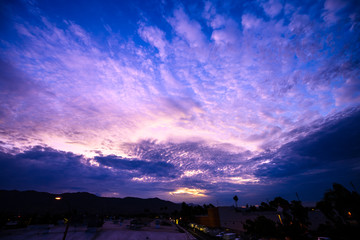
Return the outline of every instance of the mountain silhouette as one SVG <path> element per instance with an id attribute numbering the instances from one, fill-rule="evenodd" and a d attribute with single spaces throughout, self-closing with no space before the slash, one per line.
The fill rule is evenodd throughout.
<path id="1" fill-rule="evenodd" d="M 0 213 L 19 215 L 24 214 L 59 214 L 71 211 L 76 211 L 77 213 L 109 215 L 130 215 L 154 213 L 159 214 L 171 213 L 176 210 L 179 211 L 182 205 L 167 201 L 157 198 L 144 199 L 132 197 L 120 198 L 115 198 L 101 197 L 85 192 L 54 194 L 45 192 L 8 190 L 0 190 Z M 56 196 L 61 196 L 61 200 L 55 200 Z"/>

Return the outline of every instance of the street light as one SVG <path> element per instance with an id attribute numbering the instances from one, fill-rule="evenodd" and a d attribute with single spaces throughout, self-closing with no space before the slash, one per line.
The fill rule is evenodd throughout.
<path id="1" fill-rule="evenodd" d="M 56 195 L 55 200 L 61 201 L 59 200 L 64 200 L 67 205 L 68 206 L 69 218 L 68 220 L 67 218 L 66 226 L 64 234 L 63 239 L 64 240 L 66 239 L 66 237 L 68 230 L 71 217 L 71 209 L 70 204 L 66 199 L 65 201 L 61 196 L 57 196 Z"/>

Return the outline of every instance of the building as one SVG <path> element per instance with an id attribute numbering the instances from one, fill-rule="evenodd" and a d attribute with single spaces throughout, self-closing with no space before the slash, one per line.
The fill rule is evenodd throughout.
<path id="1" fill-rule="evenodd" d="M 281 210 L 275 211 L 247 211 L 247 209 L 237 209 L 233 207 L 217 207 L 213 208 L 208 208 L 208 215 L 204 216 L 196 216 L 196 224 L 203 225 L 208 227 L 217 228 L 227 228 L 237 232 L 244 232 L 244 225 L 247 220 L 255 220 L 258 216 L 263 216 L 269 219 L 278 223 L 281 223 L 283 216 Z M 326 217 L 319 211 L 309 211 L 308 215 L 311 225 L 308 227 L 312 230 L 316 230 L 321 223 L 325 223 Z"/>

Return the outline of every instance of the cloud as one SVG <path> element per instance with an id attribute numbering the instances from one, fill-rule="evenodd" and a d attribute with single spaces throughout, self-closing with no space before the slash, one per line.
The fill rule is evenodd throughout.
<path id="1" fill-rule="evenodd" d="M 1 188 L 36 189 L 46 191 L 57 189 L 61 191 L 88 191 L 95 192 L 101 195 L 110 192 L 117 192 L 122 196 L 135 196 L 150 197 L 154 194 L 163 198 L 177 201 L 181 200 L 203 201 L 205 197 L 209 201 L 217 200 L 228 202 L 224 196 L 233 194 L 234 188 L 241 192 L 244 198 L 252 201 L 261 198 L 271 198 L 278 194 L 289 196 L 289 185 L 293 186 L 294 191 L 299 191 L 304 198 L 309 200 L 313 199 L 309 193 L 318 188 L 316 196 L 320 197 L 323 189 L 330 180 L 347 184 L 349 176 L 353 182 L 358 183 L 357 171 L 360 167 L 358 163 L 360 152 L 356 141 L 360 133 L 358 123 L 360 117 L 359 108 L 331 116 L 328 120 L 314 124 L 299 130 L 305 134 L 275 150 L 261 153 L 255 156 L 248 152 L 234 152 L 225 146 L 216 146 L 210 147 L 204 142 L 170 143 L 163 144 L 148 140 L 134 144 L 130 143 L 123 145 L 124 150 L 130 158 L 112 155 L 99 155 L 90 159 L 83 156 L 42 146 L 36 146 L 25 151 L 15 150 L 11 153 L 1 152 L 0 162 L 1 168 Z M 310 183 L 312 188 L 306 188 Z M 266 190 L 266 186 L 272 190 Z"/>
<path id="2" fill-rule="evenodd" d="M 27 98 L 35 89 L 33 84 L 29 81 L 27 81 L 27 77 L 25 74 L 18 70 L 11 64 L 1 59 L 0 60 L 0 97 L 1 101 L 0 120 L 3 123 L 7 115 L 11 114 L 12 110 L 18 106 L 20 101 Z M 9 94 L 11 94 L 12 98 L 8 98 Z"/>
<path id="3" fill-rule="evenodd" d="M 9 93 L 20 96 L 27 95 L 33 88 L 34 90 L 34 86 L 31 86 L 31 81 L 27 80 L 27 76 L 23 73 L 18 70 L 11 64 L 1 59 L 0 62 L 0 70 L 1 75 L 0 80 L 1 92 L 2 94 Z"/>
<path id="4" fill-rule="evenodd" d="M 121 154 L 114 144 L 118 139 L 128 142 L 136 142 L 156 135 L 159 141 L 195 139 L 206 139 L 210 142 L 228 143 L 251 150 L 259 150 L 267 143 L 282 144 L 279 136 L 302 123 L 306 124 L 335 109 L 353 105 L 358 97 L 356 79 L 357 74 L 355 54 L 347 51 L 345 46 L 354 42 L 354 33 L 349 31 L 343 40 L 317 38 L 315 32 L 331 36 L 332 32 L 317 19 L 313 19 L 310 11 L 306 8 L 288 13 L 284 19 L 266 19 L 243 6 L 243 12 L 239 17 L 229 14 L 221 7 L 208 3 L 199 16 L 183 7 L 174 7 L 162 20 L 168 24 L 166 29 L 163 25 L 156 26 L 149 20 L 139 21 L 134 33 L 151 46 L 131 40 L 126 40 L 115 34 L 105 37 L 105 44 L 73 20 L 56 21 L 39 10 L 36 23 L 10 20 L 18 39 L 25 44 L 15 45 L 5 41 L 5 62 L 10 62 L 27 77 L 26 84 L 36 83 L 33 88 L 40 92 L 50 92 L 53 97 L 35 94 L 26 99 L 28 103 L 47 102 L 47 107 L 39 108 L 34 103 L 21 112 L 22 119 L 29 119 L 27 129 L 33 129 L 33 134 L 26 130 L 21 133 L 24 139 L 31 139 L 39 144 L 45 142 L 55 148 L 60 147 L 55 141 L 48 143 L 56 134 L 62 149 L 90 155 L 94 149 L 105 151 L 109 154 Z M 24 124 L 22 120 L 13 121 L 10 128 L 9 120 L 14 112 L 3 113 L 6 129 L 16 129 Z M 271 15 L 279 14 L 278 4 L 268 2 L 260 6 L 268 6 Z M 323 44 L 333 44 L 337 55 L 331 56 L 331 50 L 322 50 Z M 15 106 L 19 101 L 10 91 L 12 98 Z M 344 50 L 350 57 L 339 57 Z M 267 112 L 277 113 L 272 115 L 258 114 Z M 340 80 L 341 76 L 349 80 Z"/>
<path id="5" fill-rule="evenodd" d="M 333 129 L 326 126 L 328 121 L 338 126 L 331 117 L 359 105 L 359 47 L 358 14 L 354 2 L 328 1 L 303 5 L 296 2 L 258 1 L 238 4 L 216 3 L 185 5 L 161 5 L 161 15 L 142 6 L 138 8 L 140 18 L 119 16 L 116 22 L 107 17 L 99 23 L 84 10 L 83 18 L 59 13 L 55 16 L 40 3 L 8 3 L 13 13 L 2 16 L 7 26 L 1 41 L 0 81 L 1 107 L 0 113 L 2 148 L 7 159 L 20 158 L 19 162 L 36 161 L 23 159 L 17 152 L 27 152 L 35 145 L 47 146 L 61 156 L 70 151 L 75 157 L 64 157 L 81 163 L 79 169 L 86 171 L 82 177 L 89 177 L 87 170 L 96 169 L 103 180 L 96 189 L 106 188 L 108 193 L 118 191 L 119 186 L 109 187 L 105 176 L 110 176 L 140 193 L 147 190 L 147 181 L 163 196 L 182 188 L 207 190 L 206 195 L 213 196 L 217 190 L 224 192 L 263 189 L 264 179 L 271 178 L 268 184 L 296 175 L 321 172 L 324 176 L 331 170 L 319 166 L 331 161 L 331 169 L 338 164 L 335 144 L 324 139 L 340 137 L 329 134 Z M 319 150 L 329 146 L 331 154 L 319 153 L 309 147 L 315 145 Z M 100 12 L 105 16 L 111 15 L 105 6 Z M 82 20 L 88 17 L 95 20 L 90 24 Z M 338 144 L 341 148 L 348 149 L 349 145 Z M 45 155 L 31 158 L 45 160 Z"/>
<path id="6" fill-rule="evenodd" d="M 160 178 L 166 175 L 167 180 L 169 177 L 167 169 L 172 169 L 171 165 L 164 163 L 149 163 L 138 160 L 120 160 L 114 157 L 100 157 L 94 158 L 101 163 L 100 165 L 94 164 L 94 159 L 88 159 L 83 156 L 42 146 L 36 146 L 23 152 L 6 153 L 0 152 L 1 180 L 0 189 L 18 189 L 22 190 L 33 189 L 42 191 L 57 192 L 63 192 L 86 191 L 102 195 L 111 192 L 115 192 L 119 193 L 119 197 L 134 196 L 143 196 L 153 197 L 146 193 L 154 190 L 154 194 L 165 187 L 167 192 L 174 188 L 166 188 L 166 185 L 160 186 L 155 184 L 152 189 L 144 186 L 144 183 L 137 183 L 131 180 L 136 176 L 140 177 L 147 174 Z M 113 169 L 108 167 L 113 166 Z"/>
<path id="7" fill-rule="evenodd" d="M 274 17 L 278 15 L 281 11 L 283 7 L 280 1 L 274 0 L 269 0 L 269 1 L 261 3 L 262 6 L 264 10 L 269 16 L 273 18 Z"/>
<path id="8" fill-rule="evenodd" d="M 203 47 L 206 43 L 205 37 L 202 31 L 200 24 L 193 20 L 190 20 L 188 16 L 187 16 L 182 8 L 181 8 L 174 10 L 174 17 L 170 19 L 169 20 L 170 24 L 173 26 L 178 35 L 184 37 L 187 42 L 190 46 L 192 48 L 198 48 Z"/>
<path id="9" fill-rule="evenodd" d="M 338 21 L 339 19 L 339 15 L 338 17 L 337 12 L 346 6 L 346 2 L 341 0 L 326 0 L 324 3 L 324 12 L 322 16 L 323 16 L 325 22 L 329 23 L 327 24 L 332 24 Z"/>
<path id="10" fill-rule="evenodd" d="M 166 50 L 165 50 L 167 43 L 165 39 L 165 34 L 159 29 L 155 27 L 149 26 L 151 27 L 147 27 L 139 28 L 139 33 L 142 38 L 157 48 L 159 52 L 160 58 L 163 60 L 167 57 Z"/>
<path id="11" fill-rule="evenodd" d="M 216 9 L 211 3 L 207 2 L 205 6 L 203 14 L 204 18 L 208 21 L 208 25 L 212 28 L 211 40 L 213 40 L 216 45 L 225 47 L 229 44 L 238 44 L 238 40 L 241 35 L 237 22 L 225 15 L 219 14 L 216 11 Z"/>
<path id="12" fill-rule="evenodd" d="M 251 14 L 244 14 L 242 17 L 242 25 L 244 29 L 249 29 L 259 27 L 261 23 L 261 19 L 260 19 L 255 16 Z"/>
<path id="13" fill-rule="evenodd" d="M 53 189 L 66 190 L 77 188 L 83 188 L 85 182 L 90 182 L 96 180 L 103 179 L 105 176 L 95 172 L 90 173 L 85 165 L 82 164 L 82 157 L 68 152 L 58 151 L 54 149 L 46 147 L 36 146 L 24 152 L 14 154 L 10 154 L 2 152 L 0 161 L 1 165 L 1 189 L 35 189 L 49 191 L 53 191 Z"/>
<path id="14" fill-rule="evenodd" d="M 205 197 L 204 192 L 209 190 L 214 191 L 213 187 L 205 179 L 213 178 L 213 180 L 220 179 L 224 172 L 233 169 L 234 159 L 222 159 L 225 154 L 219 154 L 220 150 L 213 149 L 206 159 L 200 154 L 203 150 L 198 147 L 202 144 L 191 143 L 167 146 L 149 142 L 144 142 L 136 147 L 139 158 L 130 158 L 126 159 L 119 156 L 95 156 L 92 160 L 83 156 L 42 146 L 36 146 L 22 152 L 18 150 L 11 153 L 1 152 L 0 163 L 1 167 L 1 188 L 10 189 L 14 188 L 21 189 L 35 189 L 45 191 L 52 191 L 56 189 L 60 191 L 86 191 L 95 192 L 101 195 L 110 192 L 120 192 L 120 196 L 136 196 L 149 197 L 156 193 L 164 198 L 170 199 L 179 193 L 179 189 L 189 189 L 190 195 L 196 195 L 191 189 L 200 189 L 198 196 Z M 186 195 L 177 196 L 177 201 L 194 197 Z M 190 170 L 197 168 L 203 169 L 195 174 L 184 174 L 196 170 Z M 223 169 L 216 170 L 219 163 Z M 237 153 L 233 158 L 241 157 Z M 235 173 L 225 173 L 230 176 Z M 185 186 L 193 186 L 192 188 Z"/>
<path id="15" fill-rule="evenodd" d="M 115 170 L 134 172 L 135 171 L 134 175 L 137 176 L 144 176 L 142 175 L 160 177 L 175 178 L 179 174 L 177 169 L 171 164 L 164 161 L 158 161 L 156 162 L 152 161 L 148 161 L 133 159 L 125 159 L 114 156 L 105 156 L 101 157 L 95 157 L 95 160 L 102 166 L 110 167 Z"/>
<path id="16" fill-rule="evenodd" d="M 206 191 L 199 189 L 194 189 L 184 188 L 180 188 L 175 191 L 170 193 L 170 194 L 174 195 L 181 194 L 187 194 L 194 195 L 198 197 L 199 195 L 200 197 L 207 196 L 203 193 Z"/>
<path id="17" fill-rule="evenodd" d="M 256 161 L 264 161 L 255 172 L 254 175 L 265 181 L 284 182 L 287 184 L 295 184 L 304 191 L 306 185 L 312 184 L 311 189 L 323 187 L 325 182 L 340 182 L 347 184 L 351 181 L 359 181 L 357 174 L 359 167 L 360 150 L 357 143 L 360 134 L 360 130 L 357 123 L 360 117 L 359 109 L 357 108 L 334 116 L 327 121 L 316 124 L 319 126 L 309 126 L 308 130 L 301 130 L 309 133 L 306 135 L 284 145 L 276 151 L 266 153 L 256 157 Z"/>

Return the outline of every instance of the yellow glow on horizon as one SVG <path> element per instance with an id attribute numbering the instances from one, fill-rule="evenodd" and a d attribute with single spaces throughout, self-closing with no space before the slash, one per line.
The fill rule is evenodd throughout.
<path id="1" fill-rule="evenodd" d="M 177 190 L 173 192 L 169 192 L 171 196 L 172 195 L 183 194 L 187 194 L 199 197 L 204 197 L 208 196 L 204 193 L 207 191 L 200 189 L 183 188 L 181 188 L 177 189 Z"/>

